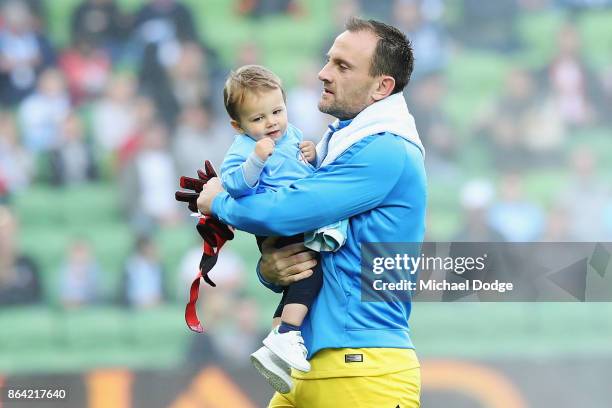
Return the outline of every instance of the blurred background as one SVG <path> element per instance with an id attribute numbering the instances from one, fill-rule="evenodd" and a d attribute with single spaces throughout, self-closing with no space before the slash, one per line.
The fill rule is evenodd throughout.
<path id="1" fill-rule="evenodd" d="M 207 333 L 192 334 L 183 323 L 184 304 L 201 255 L 201 243 L 187 210 L 173 201 L 179 175 L 193 175 L 205 158 L 219 165 L 234 135 L 221 102 L 223 82 L 230 69 L 249 63 L 264 64 L 281 76 L 287 91 L 289 119 L 310 139 L 318 142 L 331 118 L 319 113 L 316 107 L 321 87 L 316 75 L 332 42 L 351 14 L 380 19 L 402 29 L 412 41 L 417 62 L 405 94 L 427 152 L 429 195 L 427 239 L 475 241 L 612 241 L 612 0 L 337 0 L 1 0 L 0 9 L 0 388 L 55 387 L 68 389 L 68 400 L 47 407 L 264 407 L 273 392 L 249 365 L 249 358 L 267 331 L 279 297 L 259 285 L 253 268 L 259 256 L 254 238 L 242 233 L 224 249 L 212 274 L 218 288 L 203 287 L 200 312 Z M 423 365 L 423 407 L 609 407 L 612 402 L 612 303 L 416 303 L 411 318 L 413 337 Z"/>

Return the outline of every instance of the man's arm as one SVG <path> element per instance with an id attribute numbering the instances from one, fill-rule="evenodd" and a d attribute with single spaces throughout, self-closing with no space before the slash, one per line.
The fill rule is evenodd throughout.
<path id="1" fill-rule="evenodd" d="M 374 135 L 361 140 L 333 163 L 320 169 L 311 176 L 297 181 L 288 187 L 282 188 L 275 192 L 267 192 L 233 200 L 226 192 L 219 193 L 212 202 L 212 213 L 228 224 L 247 232 L 264 235 L 279 235 L 288 236 L 342 220 L 376 207 L 394 187 L 403 171 L 407 158 L 404 141 L 391 135 L 378 136 Z"/>

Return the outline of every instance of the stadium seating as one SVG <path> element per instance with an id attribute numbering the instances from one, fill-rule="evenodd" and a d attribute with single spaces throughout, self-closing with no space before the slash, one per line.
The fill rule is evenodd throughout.
<path id="1" fill-rule="evenodd" d="M 135 237 L 120 214 L 118 191 L 112 177 L 112 157 L 102 162 L 102 182 L 73 188 L 60 189 L 39 183 L 15 198 L 13 206 L 20 220 L 20 245 L 39 264 L 47 306 L 0 309 L 0 369 L 1 373 L 66 372 L 98 367 L 121 366 L 136 368 L 170 367 L 181 362 L 191 335 L 183 322 L 184 304 L 174 296 L 179 292 L 178 267 L 186 250 L 201 243 L 191 225 L 160 229 L 154 237 L 163 260 L 170 303 L 151 310 L 129 311 L 113 305 L 119 289 L 123 262 L 133 247 Z M 602 325 L 612 314 L 612 304 L 488 304 L 466 303 L 450 304 L 416 303 L 411 321 L 415 343 L 421 355 L 473 356 L 564 355 L 568 353 L 610 352 L 612 333 L 609 326 Z M 272 65 L 288 86 L 292 85 L 305 62 L 320 60 L 321 43 L 331 35 L 330 0 L 302 0 L 308 11 L 304 18 L 268 17 L 257 23 L 235 15 L 233 0 L 183 0 L 192 10 L 203 41 L 218 52 L 223 62 L 232 67 L 241 44 L 254 40 L 261 48 L 264 64 Z M 540 69 L 557 48 L 553 38 L 567 16 L 558 12 L 522 14 L 519 20 L 518 33 L 526 47 L 525 51 L 513 56 L 456 48 L 446 72 L 449 90 L 444 106 L 461 141 L 470 142 L 469 132 L 475 113 L 492 101 L 502 88 L 507 70 L 515 64 Z M 59 268 L 70 242 L 79 236 L 90 242 L 103 270 L 101 290 L 106 305 L 77 310 L 60 310 L 58 298 Z M 461 214 L 458 200 L 461 183 L 474 175 L 491 173 L 490 158 L 480 150 L 482 145 L 461 151 L 459 179 L 429 185 L 429 217 L 433 220 L 427 232 L 439 240 L 450 239 L 460 226 Z M 246 292 L 261 306 L 260 327 L 267 327 L 279 297 L 262 288 L 253 270 L 259 254 L 252 235 L 237 232 L 236 239 L 227 244 L 245 261 L 247 285 Z M 587 58 L 598 69 L 609 63 L 609 48 L 612 41 L 611 11 L 583 13 L 578 19 Z M 568 178 L 566 170 L 561 168 L 532 171 L 524 178 L 527 195 L 539 204 L 550 206 Z M 65 0 L 46 3 L 51 41 L 59 48 L 68 45 L 71 12 L 83 0 Z M 577 145 L 587 145 L 597 152 L 607 152 L 610 146 L 609 129 L 592 129 L 574 134 L 566 147 L 568 155 Z M 142 4 L 142 0 L 118 0 L 125 11 L 133 11 Z M 568 320 L 576 327 L 576 338 L 562 338 Z M 38 174 L 47 176 L 49 163 L 41 157 L 37 162 Z M 600 171 L 612 172 L 612 161 L 602 160 Z M 448 7 L 451 12 L 460 6 L 451 2 Z M 486 337 L 474 338 L 474 330 Z M 589 350 L 581 350 L 581 344 L 589 344 Z M 134 71 L 134 66 L 121 67 Z M 81 113 L 87 117 L 86 107 Z"/>
<path id="2" fill-rule="evenodd" d="M 87 369 L 92 367 L 167 368 L 175 366 L 182 359 L 190 333 L 183 322 L 183 305 L 167 305 L 148 310 L 125 312 L 127 311 L 113 307 L 93 307 L 75 310 L 63 310 L 40 307 L 2 309 L 0 316 L 0 327 L 10 327 L 12 330 L 0 330 L 0 372 L 6 373 L 47 372 L 59 373 Z"/>

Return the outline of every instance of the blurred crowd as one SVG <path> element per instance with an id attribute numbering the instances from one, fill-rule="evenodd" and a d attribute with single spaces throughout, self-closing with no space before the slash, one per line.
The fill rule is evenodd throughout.
<path id="1" fill-rule="evenodd" d="M 437 195 L 431 197 L 427 239 L 483 241 L 610 241 L 612 237 L 612 195 L 610 177 L 602 171 L 604 159 L 612 150 L 612 139 L 608 140 L 608 151 L 580 143 L 579 135 L 602 128 L 612 138 L 612 51 L 606 65 L 594 67 L 586 57 L 577 20 L 594 5 L 607 12 L 611 1 L 549 0 L 448 1 L 438 0 L 340 0 L 329 2 L 329 35 L 309 64 L 304 64 L 287 91 L 289 119 L 311 140 L 318 141 L 331 119 L 315 109 L 321 88 L 316 76 L 327 48 L 349 15 L 370 16 L 391 23 L 406 33 L 412 42 L 417 63 L 405 95 L 427 152 L 426 162 L 430 189 L 450 185 L 458 188 L 456 195 L 443 200 L 454 203 L 455 223 L 438 236 Z M 71 11 L 69 44 L 61 47 L 49 37 L 46 7 L 60 7 L 40 0 L 5 0 L 0 2 L 0 251 L 0 304 L 38 302 L 42 296 L 36 259 L 29 258 L 18 244 L 19 221 L 14 210 L 14 198 L 41 184 L 60 190 L 95 183 L 113 184 L 120 192 L 123 222 L 131 226 L 135 244 L 123 267 L 120 292 L 111 297 L 122 304 L 145 308 L 187 295 L 170 295 L 158 249 L 152 237 L 161 229 L 194 222 L 173 199 L 179 175 L 192 175 L 207 158 L 218 167 L 234 135 L 223 108 L 221 89 L 228 71 L 244 63 L 265 63 L 263 51 L 250 41 L 239 46 L 235 63 L 224 65 L 214 44 L 206 43 L 188 4 L 174 0 L 147 0 L 129 14 L 114 0 L 83 0 Z M 508 61 L 527 47 L 517 30 L 520 19 L 528 14 L 561 13 L 564 17 L 555 37 L 548 39 L 555 51 L 539 66 L 516 63 L 503 69 L 504 80 L 487 103 L 457 115 L 449 111 L 449 102 L 459 94 L 449 74 L 461 60 L 458 56 L 476 54 Z M 61 304 L 69 308 L 101 301 L 97 280 L 103 272 L 90 245 L 85 238 L 75 236 L 62 261 L 56 290 Z M 308 2 L 291 0 L 234 0 L 233 9 L 239 18 L 257 22 L 274 13 L 289 19 L 308 19 Z M 257 306 L 243 294 L 243 285 L 235 282 L 228 285 L 242 311 L 235 314 L 242 323 L 219 333 L 227 333 L 215 340 L 221 348 L 237 329 L 256 331 L 245 322 L 256 320 Z M 542 202 L 529 195 L 525 186 L 543 169 L 568 176 L 550 201 Z M 226 279 L 242 280 L 249 273 L 239 257 L 228 250 L 219 265 Z M 186 289 L 201 255 L 197 245 L 180 264 L 181 290 Z M 209 313 L 226 309 L 223 297 L 212 295 Z M 469 171 L 473 155 L 484 157 L 485 168 Z M 461 86 L 476 90 L 483 85 L 476 81 Z M 230 350 L 251 350 L 247 347 L 226 347 Z"/>

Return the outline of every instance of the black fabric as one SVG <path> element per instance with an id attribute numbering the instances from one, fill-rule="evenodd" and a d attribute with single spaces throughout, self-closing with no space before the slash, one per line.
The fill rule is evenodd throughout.
<path id="1" fill-rule="evenodd" d="M 274 247 L 277 249 L 293 244 L 298 243 L 304 243 L 304 234 L 297 234 L 289 237 L 278 237 L 277 241 L 275 242 Z M 262 244 L 264 240 L 268 238 L 267 236 L 256 235 L 257 244 L 261 253 L 262 250 Z"/>
<path id="2" fill-rule="evenodd" d="M 313 270 L 313 274 L 309 277 L 296 282 L 284 288 L 281 300 L 274 314 L 275 318 L 281 316 L 285 304 L 302 304 L 310 308 L 322 285 L 323 276 L 321 266 L 318 264 Z M 278 249 L 291 244 L 299 243 L 303 243 L 304 239 L 303 233 L 288 237 L 279 237 L 273 246 Z M 264 240 L 269 237 L 263 236 L 256 236 L 258 246 L 261 253 L 261 247 Z"/>
<path id="3" fill-rule="evenodd" d="M 318 264 L 313 270 L 313 274 L 309 277 L 298 281 L 284 288 L 281 300 L 274 314 L 274 318 L 282 316 L 283 307 L 287 304 L 301 304 L 305 306 L 309 309 L 321 288 L 323 280 L 323 275 L 321 266 Z"/>

